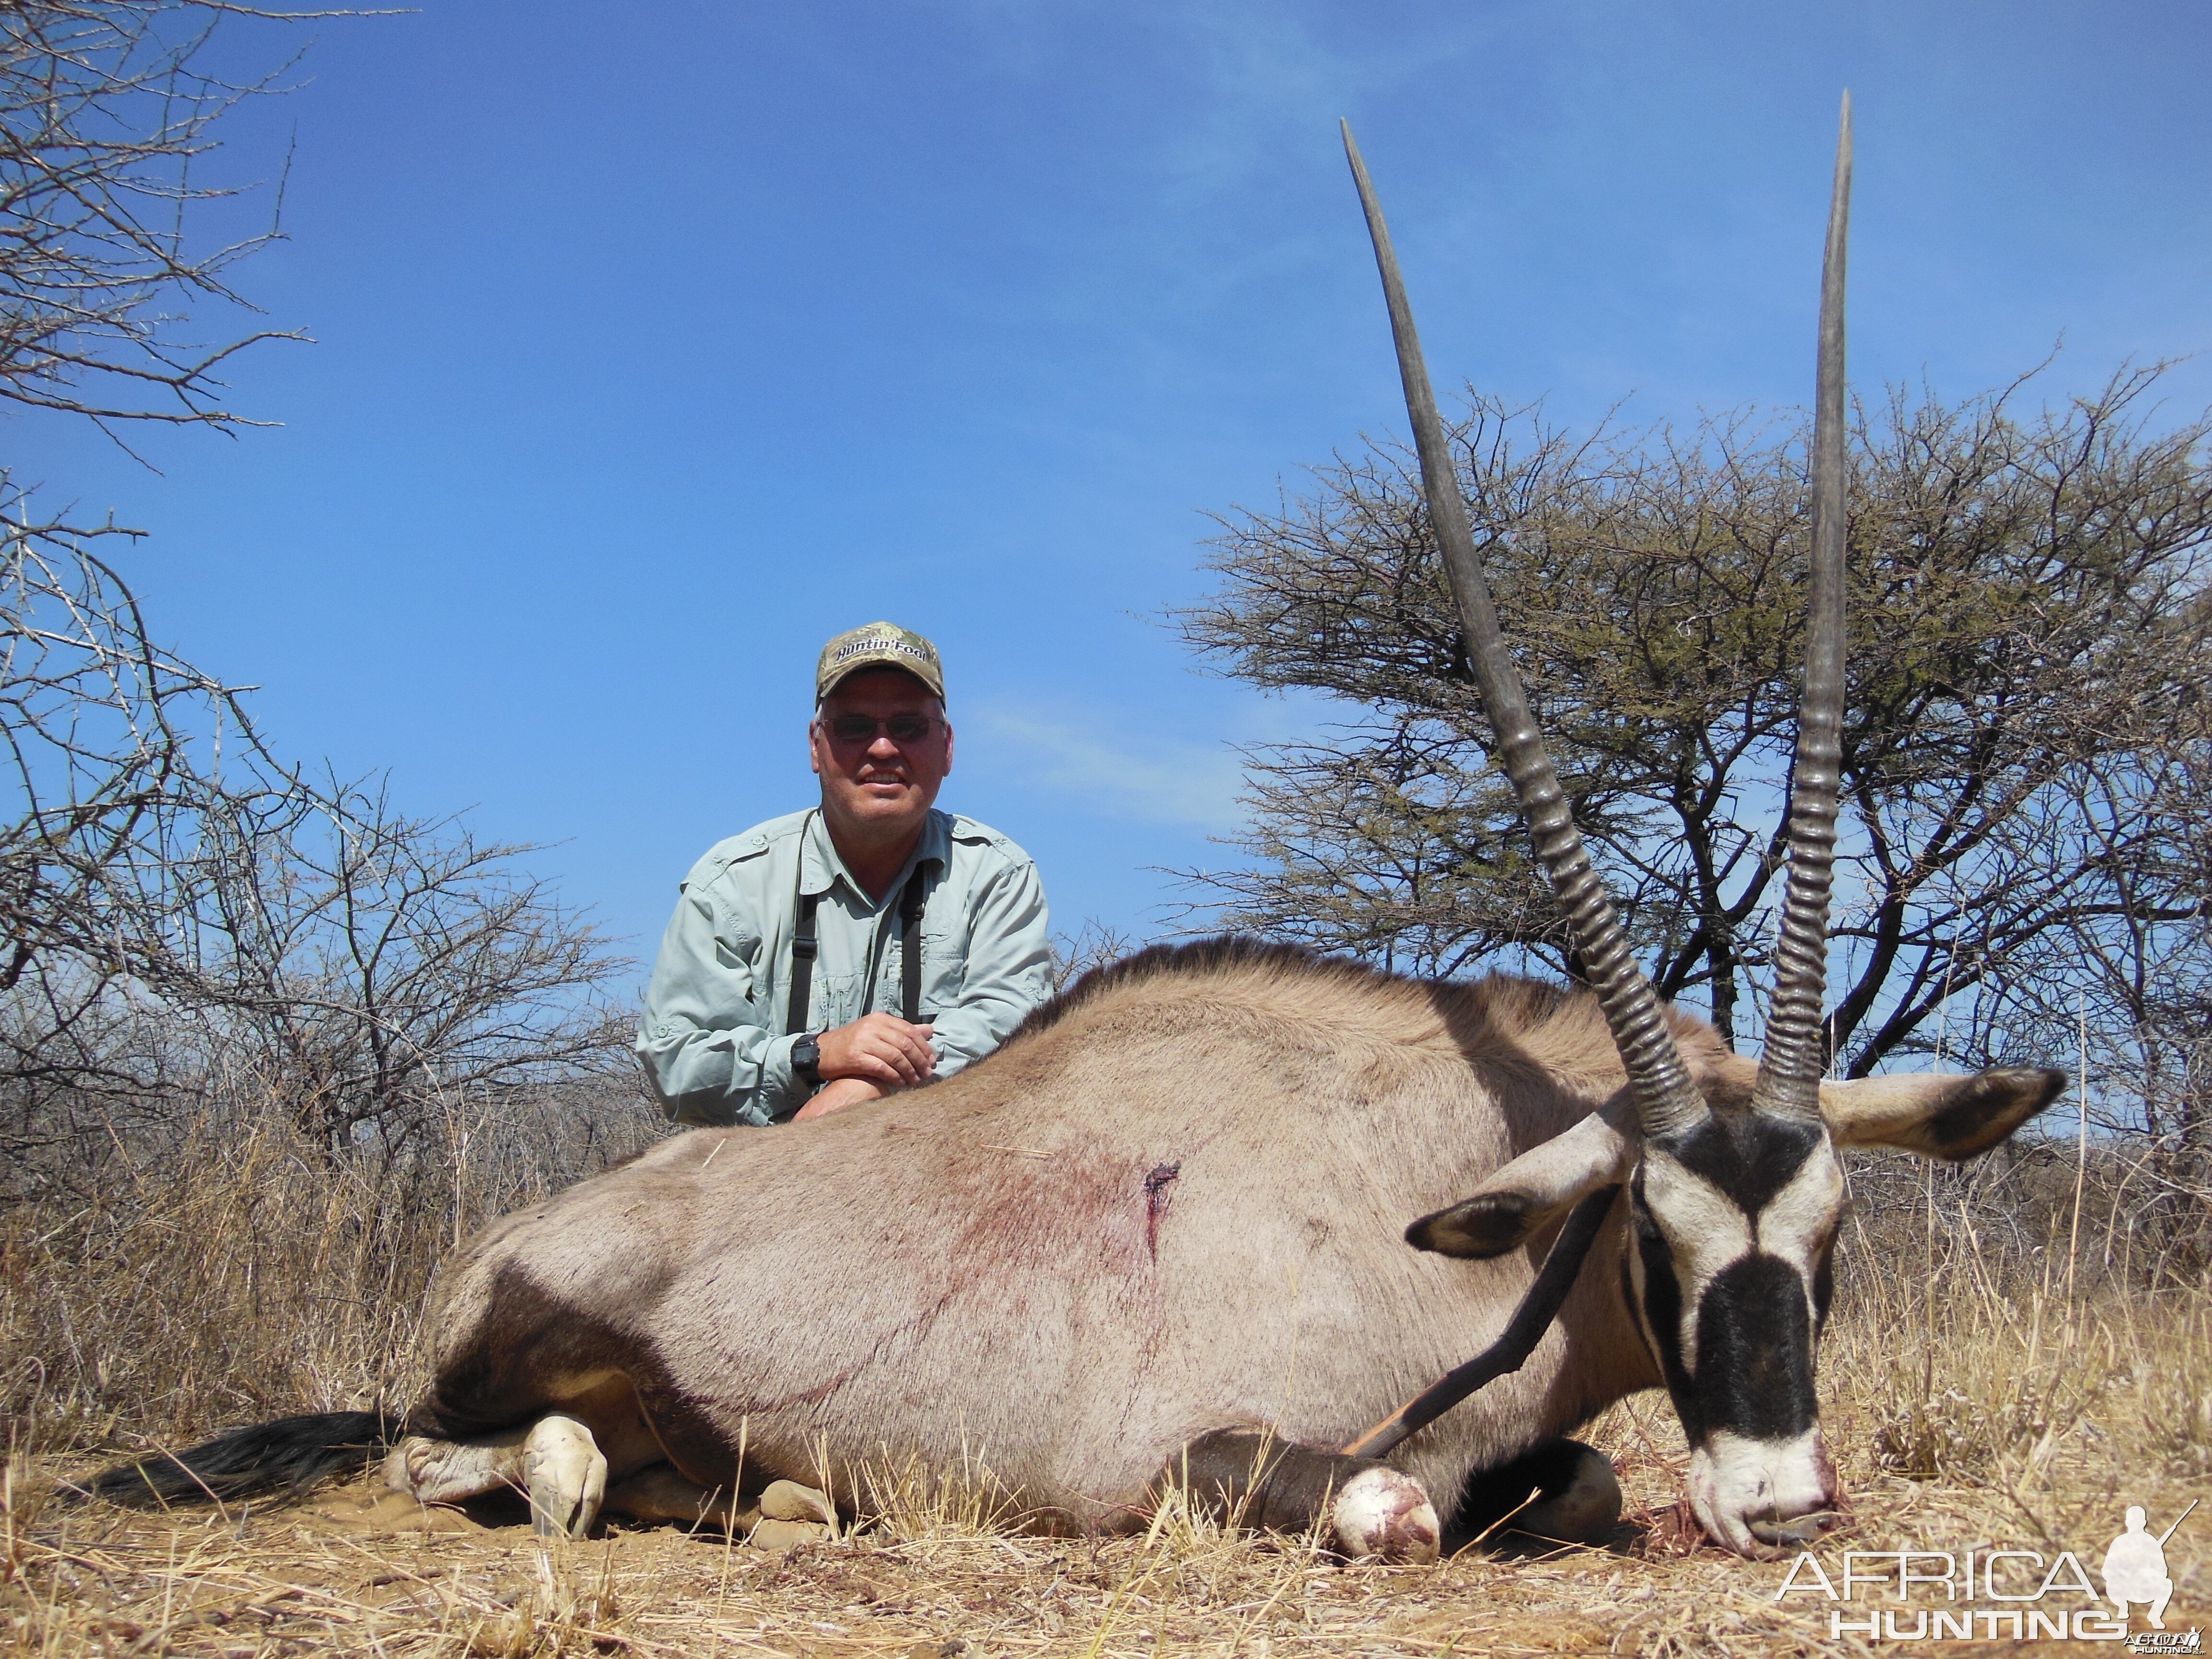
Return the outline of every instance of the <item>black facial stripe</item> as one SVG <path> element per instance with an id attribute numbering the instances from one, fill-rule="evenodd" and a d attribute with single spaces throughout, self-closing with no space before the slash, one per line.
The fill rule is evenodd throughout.
<path id="1" fill-rule="evenodd" d="M 1830 1235 L 1818 1254 L 1813 1283 L 1813 1294 L 1815 1313 L 1815 1334 L 1824 1329 L 1832 1300 L 1834 1280 L 1832 1261 L 1833 1234 Z"/>
<path id="2" fill-rule="evenodd" d="M 1687 1131 L 1656 1138 L 1652 1145 L 1735 1201 L 1749 1218 L 1755 1217 L 1798 1172 L 1820 1145 L 1823 1131 L 1817 1124 L 1745 1112 L 1712 1112 Z"/>
<path id="3" fill-rule="evenodd" d="M 1651 1334 L 1636 1287 L 1635 1276 L 1628 1250 L 1623 1250 L 1619 1261 L 1620 1287 L 1624 1305 L 1628 1309 L 1650 1345 Z M 1637 1248 L 1634 1237 L 1631 1236 L 1630 1249 Z"/>
<path id="4" fill-rule="evenodd" d="M 1817 1420 L 1811 1328 L 1803 1282 L 1796 1269 L 1778 1257 L 1755 1253 L 1730 1264 L 1705 1288 L 1698 1310 L 1697 1406 L 1705 1431 L 1721 1430 L 1766 1442 L 1790 1438 L 1807 1431 Z"/>
<path id="5" fill-rule="evenodd" d="M 1644 1206 L 1641 1170 L 1632 1184 L 1635 1243 L 1644 1271 L 1644 1310 L 1652 1339 L 1656 1341 L 1662 1373 L 1687 1437 L 1695 1444 L 1702 1437 L 1696 1399 L 1681 1352 L 1682 1296 L 1672 1255 L 1663 1235 Z"/>

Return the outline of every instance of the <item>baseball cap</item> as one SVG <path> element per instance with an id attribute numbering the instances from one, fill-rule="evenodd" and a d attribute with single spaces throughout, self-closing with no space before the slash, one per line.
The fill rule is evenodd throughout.
<path id="1" fill-rule="evenodd" d="M 849 675 L 870 668 L 891 667 L 911 673 L 940 700 L 945 696 L 941 662 L 934 644 L 921 635 L 886 622 L 875 622 L 836 635 L 823 647 L 817 665 L 817 702 Z"/>

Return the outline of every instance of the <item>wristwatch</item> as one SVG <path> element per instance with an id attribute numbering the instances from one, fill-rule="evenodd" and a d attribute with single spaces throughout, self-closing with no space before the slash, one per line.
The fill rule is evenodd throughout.
<path id="1" fill-rule="evenodd" d="M 819 1089 L 823 1082 L 818 1070 L 820 1055 L 818 1031 L 800 1036 L 793 1044 L 790 1052 L 790 1062 L 793 1073 L 813 1089 Z"/>

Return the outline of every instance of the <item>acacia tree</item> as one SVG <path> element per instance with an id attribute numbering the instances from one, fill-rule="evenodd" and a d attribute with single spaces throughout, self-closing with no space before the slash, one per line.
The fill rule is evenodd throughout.
<path id="1" fill-rule="evenodd" d="M 0 1193 L 80 1178 L 121 1126 L 136 1131 L 224 1096 L 272 1100 L 335 1156 L 366 1140 L 403 1150 L 442 1102 L 586 1077 L 628 1064 L 605 990 L 626 967 L 588 923 L 517 867 L 528 847 L 479 844 L 461 822 L 400 815 L 377 785 L 311 781 L 263 744 L 240 692 L 157 643 L 114 554 L 138 532 L 38 513 L 27 491 L 0 470 Z M 218 120 L 243 100 L 278 88 L 282 71 L 237 82 L 207 67 L 217 24 L 339 15 L 265 9 L 227 0 L 0 0 L 0 396 L 28 409 L 88 419 L 116 438 L 145 421 L 231 431 L 252 423 L 227 405 L 216 371 L 239 350 L 275 337 L 229 283 L 234 266 L 277 233 L 207 239 L 205 210 L 233 187 L 208 179 Z M 234 325 L 196 340 L 196 306 Z"/>
<path id="2" fill-rule="evenodd" d="M 2165 983 L 2205 957 L 2208 719 L 2201 689 L 2212 673 L 2212 610 L 2204 600 L 2212 504 L 2204 422 L 2154 432 L 2141 416 L 2159 372 L 2143 370 L 2055 411 L 2015 415 L 2021 386 L 1955 406 L 1896 396 L 1856 422 L 1851 462 L 1851 633 L 1830 1035 L 1843 1071 L 1862 1076 L 1893 1055 L 1937 1047 L 1986 1063 L 2048 1042 L 2055 1013 L 2085 999 L 2093 960 L 2106 988 Z M 1662 994 L 1704 1002 L 1731 1039 L 1752 1034 L 1773 923 L 1802 635 L 1809 505 L 1802 432 L 1735 419 L 1573 439 L 1530 412 L 1479 397 L 1453 434 L 1462 488 L 1504 625 L 1584 836 Z M 1319 741 L 1251 750 L 1243 866 L 1194 874 L 1223 921 L 1437 974 L 1501 951 L 1575 975 L 1567 935 L 1497 770 L 1410 455 L 1373 445 L 1317 471 L 1308 498 L 1225 519 L 1210 562 L 1223 580 L 1216 597 L 1176 618 L 1200 655 L 1261 688 L 1321 690 L 1359 711 Z M 2109 1023 L 2128 1021 L 2124 995 L 2102 995 Z"/>

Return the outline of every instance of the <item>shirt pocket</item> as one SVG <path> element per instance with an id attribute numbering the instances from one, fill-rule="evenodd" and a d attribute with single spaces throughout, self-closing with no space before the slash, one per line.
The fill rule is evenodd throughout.
<path id="1" fill-rule="evenodd" d="M 829 1030 L 842 1026 L 860 1018 L 866 1001 L 867 976 L 865 969 L 842 971 L 825 970 L 817 958 L 811 991 L 811 1012 L 805 1024 L 808 1030 Z"/>

